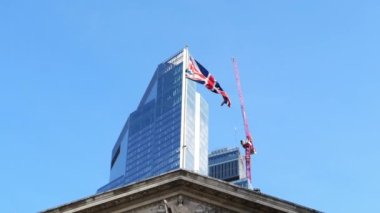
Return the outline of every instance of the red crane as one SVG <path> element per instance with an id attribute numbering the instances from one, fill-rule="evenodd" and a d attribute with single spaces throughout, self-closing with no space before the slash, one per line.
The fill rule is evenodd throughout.
<path id="1" fill-rule="evenodd" d="M 248 120 L 245 107 L 244 98 L 243 94 L 240 80 L 240 76 L 237 61 L 233 58 L 232 57 L 233 69 L 234 67 L 235 80 L 236 80 L 239 97 L 242 115 L 243 119 L 246 138 L 245 140 L 241 140 L 242 145 L 245 150 L 246 173 L 248 179 L 251 184 L 251 155 L 256 153 L 256 151 L 253 145 L 253 139 L 250 132 L 248 122 Z"/>

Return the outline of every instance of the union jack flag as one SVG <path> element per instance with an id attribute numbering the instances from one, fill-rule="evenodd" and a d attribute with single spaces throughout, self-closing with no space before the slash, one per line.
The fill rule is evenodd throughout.
<path id="1" fill-rule="evenodd" d="M 186 70 L 185 74 L 187 78 L 201 84 L 205 85 L 205 87 L 215 93 L 222 95 L 223 99 L 223 101 L 221 105 L 227 104 L 228 107 L 230 107 L 231 103 L 229 98 L 227 94 L 216 80 L 213 75 L 212 75 L 199 63 L 193 58 L 190 56 L 189 64 Z"/>

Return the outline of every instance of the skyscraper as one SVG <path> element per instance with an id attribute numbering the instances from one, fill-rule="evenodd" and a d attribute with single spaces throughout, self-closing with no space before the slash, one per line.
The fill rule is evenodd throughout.
<path id="1" fill-rule="evenodd" d="M 184 49 L 159 65 L 154 73 L 152 78 L 136 110 L 130 114 L 124 127 L 112 151 L 110 174 L 110 182 L 97 191 L 102 192 L 124 185 L 141 180 L 180 168 L 206 175 L 208 171 L 208 104 L 196 90 L 196 83 L 185 78 L 185 72 L 189 62 L 189 53 L 187 48 Z"/>
<path id="2" fill-rule="evenodd" d="M 244 161 L 243 157 L 240 152 L 238 147 L 230 149 L 226 148 L 216 150 L 210 153 L 208 161 L 209 163 L 209 176 L 226 181 L 231 182 L 237 185 L 247 188 L 252 188 L 247 178 L 247 177 L 244 165 Z"/>

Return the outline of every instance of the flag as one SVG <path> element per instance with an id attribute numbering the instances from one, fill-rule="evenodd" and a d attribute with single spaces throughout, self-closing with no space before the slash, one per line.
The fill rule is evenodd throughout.
<path id="1" fill-rule="evenodd" d="M 223 101 L 221 105 L 227 104 L 228 107 L 230 107 L 231 103 L 229 98 L 227 94 L 216 80 L 213 75 L 212 75 L 199 63 L 193 58 L 190 55 L 189 63 L 185 73 L 186 77 L 187 78 L 201 84 L 205 85 L 205 87 L 215 93 L 222 95 L 223 99 Z"/>

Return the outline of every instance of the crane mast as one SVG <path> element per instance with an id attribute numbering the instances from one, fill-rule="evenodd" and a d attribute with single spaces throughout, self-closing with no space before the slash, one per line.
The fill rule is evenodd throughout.
<path id="1" fill-rule="evenodd" d="M 241 140 L 242 145 L 245 150 L 245 152 L 246 174 L 249 181 L 251 184 L 251 155 L 256 153 L 256 151 L 253 145 L 253 139 L 251 134 L 249 128 L 248 120 L 246 112 L 244 98 L 242 89 L 241 84 L 239 71 L 237 62 L 234 57 L 232 60 L 234 70 L 235 78 L 237 85 L 238 92 L 243 120 L 244 127 L 246 138 L 245 140 Z"/>

